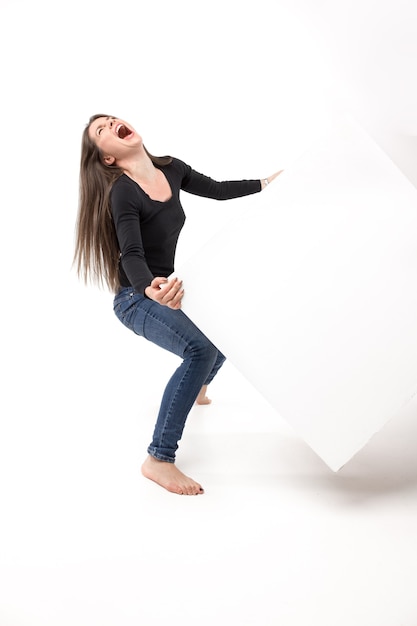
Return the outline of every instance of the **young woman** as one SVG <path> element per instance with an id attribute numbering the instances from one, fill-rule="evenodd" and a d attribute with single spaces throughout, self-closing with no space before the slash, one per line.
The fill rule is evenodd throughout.
<path id="1" fill-rule="evenodd" d="M 107 285 L 114 294 L 114 311 L 119 320 L 135 333 L 178 355 L 183 361 L 169 381 L 164 392 L 147 458 L 142 466 L 142 474 L 173 493 L 192 495 L 203 493 L 201 485 L 181 472 L 175 465 L 175 454 L 189 413 L 194 403 L 208 404 L 207 387 L 226 359 L 181 310 L 181 301 L 184 293 L 181 279 L 167 279 L 173 273 L 176 244 L 185 219 L 179 196 L 180 190 L 218 200 L 225 200 L 259 192 L 281 172 L 276 173 L 265 179 L 217 182 L 197 172 L 180 160 L 170 157 L 154 157 L 146 150 L 141 137 L 131 125 L 115 117 L 99 114 L 91 117 L 83 133 L 80 172 L 80 201 L 76 232 L 75 264 L 79 275 Z"/>

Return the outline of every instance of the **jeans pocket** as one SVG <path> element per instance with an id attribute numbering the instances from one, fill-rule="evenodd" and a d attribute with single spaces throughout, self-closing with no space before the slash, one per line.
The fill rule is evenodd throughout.
<path id="1" fill-rule="evenodd" d="M 142 335 L 143 323 L 140 305 L 144 298 L 142 295 L 135 293 L 133 289 L 124 289 L 114 298 L 113 309 L 116 316 L 123 324 L 125 326 L 137 334 Z"/>

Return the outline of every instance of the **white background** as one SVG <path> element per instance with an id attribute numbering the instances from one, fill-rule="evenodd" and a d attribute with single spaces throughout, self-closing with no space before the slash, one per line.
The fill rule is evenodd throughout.
<path id="1" fill-rule="evenodd" d="M 141 478 L 138 469 L 152 430 L 160 393 L 176 361 L 132 337 L 113 317 L 110 294 L 80 285 L 71 271 L 81 132 L 90 115 L 102 111 L 131 121 L 153 154 L 174 154 L 213 178 L 262 177 L 291 164 L 319 132 L 328 108 L 351 106 L 364 120 L 411 179 L 415 154 L 415 13 L 412 2 L 314 2 L 243 2 L 86 2 L 74 5 L 23 1 L 1 2 L 1 65 L 2 287 L 3 405 L 1 423 L 1 626 L 97 625 L 212 624 L 287 624 L 416 626 L 417 612 L 414 596 L 416 503 L 415 421 L 412 407 L 385 431 L 336 479 L 231 366 L 216 384 L 216 403 L 205 412 L 194 410 L 181 450 L 182 468 L 203 482 L 207 493 L 201 499 L 176 499 Z M 245 201 L 215 207 L 210 201 L 183 198 L 188 218 L 178 252 L 178 263 L 186 259 L 227 220 L 236 218 Z"/>

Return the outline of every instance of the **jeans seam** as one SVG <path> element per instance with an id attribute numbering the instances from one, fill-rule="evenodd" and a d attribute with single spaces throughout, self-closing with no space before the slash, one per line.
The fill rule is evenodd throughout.
<path id="1" fill-rule="evenodd" d="M 184 380 L 187 378 L 192 363 L 189 363 L 187 368 L 178 384 L 173 397 L 166 412 L 159 439 L 160 447 L 164 447 L 163 444 L 163 439 L 165 436 L 166 429 L 168 421 L 172 418 L 173 407 L 174 408 L 177 401 L 178 395 L 183 385 Z M 175 451 L 173 457 L 175 459 Z"/>

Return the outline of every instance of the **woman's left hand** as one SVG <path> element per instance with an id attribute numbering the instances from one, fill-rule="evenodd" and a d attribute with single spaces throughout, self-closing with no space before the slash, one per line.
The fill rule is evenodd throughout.
<path id="1" fill-rule="evenodd" d="M 273 174 L 267 177 L 268 178 L 261 179 L 261 188 L 262 190 L 270 183 L 280 174 L 285 170 L 279 170 Z"/>

